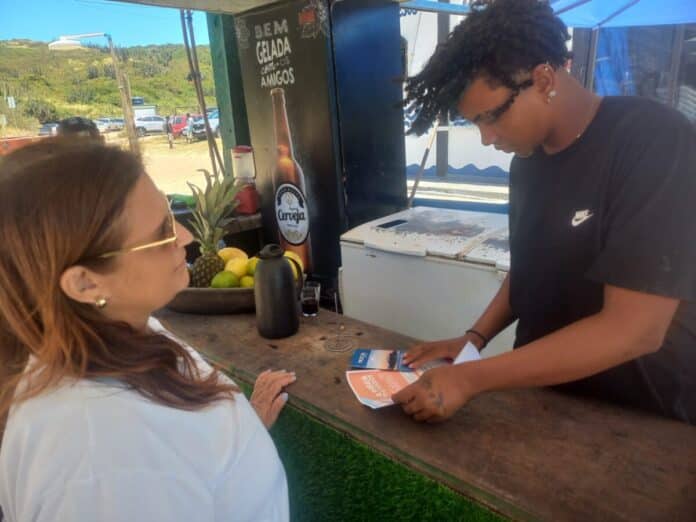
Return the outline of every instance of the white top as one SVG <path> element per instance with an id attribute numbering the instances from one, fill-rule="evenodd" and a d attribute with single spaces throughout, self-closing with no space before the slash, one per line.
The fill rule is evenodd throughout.
<path id="1" fill-rule="evenodd" d="M 7 522 L 93 522 L 285 521 L 289 520 L 288 496 L 285 472 L 269 434 L 244 396 L 236 393 L 235 399 L 216 402 L 202 410 L 190 412 L 156 404 L 114 382 L 81 380 L 58 388 L 22 403 L 11 411 L 0 451 L 0 502 Z M 212 371 L 197 352 L 180 341 L 190 351 L 205 371 Z M 152 318 L 150 328 L 165 331 L 160 323 Z"/>

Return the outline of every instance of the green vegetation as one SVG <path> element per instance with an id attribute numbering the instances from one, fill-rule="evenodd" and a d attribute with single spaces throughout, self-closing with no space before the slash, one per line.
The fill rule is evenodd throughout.
<path id="1" fill-rule="evenodd" d="M 41 123 L 75 115 L 97 118 L 102 116 L 123 117 L 111 56 L 107 47 L 92 46 L 72 51 L 49 51 L 47 43 L 25 40 L 0 41 L 0 114 L 5 114 L 10 127 L 35 131 Z M 188 80 L 189 70 L 184 45 L 151 45 L 116 49 L 130 80 L 132 96 L 144 96 L 145 103 L 157 105 L 159 115 L 198 111 L 194 85 Z M 210 51 L 208 46 L 197 46 L 207 105 L 216 106 Z M 17 107 L 14 111 L 8 109 L 4 97 L 9 95 L 16 99 Z"/>

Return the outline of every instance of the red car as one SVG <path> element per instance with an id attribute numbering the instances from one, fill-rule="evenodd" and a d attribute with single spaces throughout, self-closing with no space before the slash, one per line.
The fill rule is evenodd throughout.
<path id="1" fill-rule="evenodd" d="M 182 135 L 187 126 L 189 118 L 191 120 L 197 119 L 198 115 L 192 115 L 194 114 L 188 116 L 188 119 L 186 115 L 176 115 L 172 117 L 171 121 L 173 130 L 173 134 L 175 138 L 177 138 Z"/>

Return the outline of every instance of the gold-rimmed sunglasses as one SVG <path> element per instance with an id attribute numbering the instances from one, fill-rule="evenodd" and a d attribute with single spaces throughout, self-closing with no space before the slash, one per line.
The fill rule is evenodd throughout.
<path id="1" fill-rule="evenodd" d="M 169 214 L 169 219 L 167 223 L 168 228 L 165 232 L 166 237 L 163 239 L 131 247 L 105 253 L 96 257 L 100 259 L 110 258 L 128 253 L 140 251 L 175 243 L 178 239 L 176 229 L 176 221 L 169 201 L 165 193 L 161 193 L 167 202 L 167 206 Z"/>

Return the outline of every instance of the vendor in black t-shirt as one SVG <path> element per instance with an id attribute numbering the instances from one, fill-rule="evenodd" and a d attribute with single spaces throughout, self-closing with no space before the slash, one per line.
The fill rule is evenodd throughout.
<path id="1" fill-rule="evenodd" d="M 490 390 L 557 385 L 563 389 L 643 409 L 696 424 L 696 132 L 694 126 L 678 112 L 650 100 L 629 97 L 601 98 L 582 87 L 564 68 L 568 60 L 566 28 L 546 3 L 535 0 L 499 0 L 472 7 L 472 12 L 439 47 L 423 71 L 407 82 L 407 101 L 417 115 L 412 131 L 423 134 L 443 111 L 454 109 L 464 118 L 478 126 L 483 144 L 516 154 L 510 168 L 510 271 L 496 296 L 474 325 L 461 325 L 468 332 L 460 338 L 422 344 L 409 351 L 406 362 L 416 366 L 438 357 L 454 357 L 468 340 L 482 349 L 489 339 L 518 319 L 514 351 L 475 362 L 433 369 L 393 398 L 416 420 L 437 421 L 448 417 L 479 393 Z"/>

